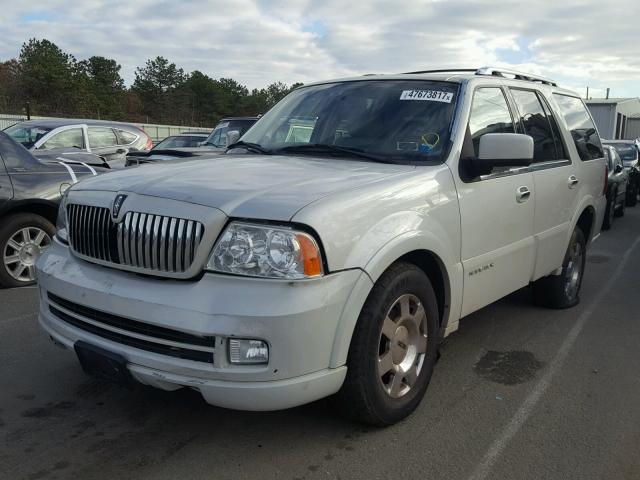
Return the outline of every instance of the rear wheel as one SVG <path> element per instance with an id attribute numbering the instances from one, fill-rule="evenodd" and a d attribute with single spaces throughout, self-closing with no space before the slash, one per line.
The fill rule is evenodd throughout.
<path id="1" fill-rule="evenodd" d="M 538 280 L 533 283 L 534 302 L 539 305 L 551 308 L 563 309 L 577 305 L 579 302 L 579 293 L 585 269 L 586 253 L 586 239 L 581 229 L 577 226 L 572 235 L 565 257 L 560 275 L 549 275 Z"/>
<path id="2" fill-rule="evenodd" d="M 1 220 L 3 224 L 0 228 L 0 280 L 0 286 L 7 287 L 17 287 L 31 284 L 35 282 L 35 264 L 42 251 L 50 244 L 56 229 L 52 223 L 39 215 L 28 213 L 20 213 Z"/>
<path id="3" fill-rule="evenodd" d="M 352 340 L 347 363 L 347 376 L 341 389 L 334 398 L 336 406 L 349 418 L 373 425 L 383 426 L 395 423 L 412 413 L 421 401 L 428 386 L 437 357 L 438 329 L 438 309 L 435 294 L 427 275 L 415 265 L 404 263 L 397 263 L 388 269 L 375 284 L 360 314 Z"/>

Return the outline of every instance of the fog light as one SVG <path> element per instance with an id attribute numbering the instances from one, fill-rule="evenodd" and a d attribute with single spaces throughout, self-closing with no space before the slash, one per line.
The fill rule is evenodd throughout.
<path id="1" fill-rule="evenodd" d="M 268 347 L 265 341 L 250 339 L 229 339 L 229 359 L 232 364 L 264 364 L 268 363 L 269 355 Z"/>

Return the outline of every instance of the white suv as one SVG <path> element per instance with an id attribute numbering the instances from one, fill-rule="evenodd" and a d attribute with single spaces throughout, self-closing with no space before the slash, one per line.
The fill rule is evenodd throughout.
<path id="1" fill-rule="evenodd" d="M 443 337 L 457 329 L 460 318 L 531 283 L 536 302 L 558 309 L 576 305 L 585 266 L 585 251 L 599 232 L 605 206 L 606 168 L 598 132 L 580 97 L 540 77 L 486 68 L 479 70 L 372 76 L 317 83 L 296 89 L 257 122 L 226 154 L 212 161 L 148 167 L 88 179 L 70 188 L 61 206 L 55 241 L 38 262 L 41 324 L 56 343 L 75 350 L 85 371 L 123 381 L 134 380 L 166 390 L 196 388 L 210 404 L 238 409 L 267 410 L 288 408 L 335 394 L 336 403 L 350 416 L 376 425 L 392 424 L 412 412 L 425 394 Z"/>

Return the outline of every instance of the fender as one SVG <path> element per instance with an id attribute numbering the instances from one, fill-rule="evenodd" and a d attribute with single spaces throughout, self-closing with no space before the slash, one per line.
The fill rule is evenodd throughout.
<path id="1" fill-rule="evenodd" d="M 568 247 L 571 237 L 580 217 L 584 211 L 590 208 L 593 210 L 594 219 L 589 236 L 586 240 L 588 246 L 599 233 L 600 229 L 597 222 L 602 223 L 603 216 L 599 214 L 599 210 L 595 203 L 596 199 L 590 194 L 582 196 L 571 220 L 571 226 L 568 232 L 568 234 L 565 240 L 565 246 Z"/>
<path id="2" fill-rule="evenodd" d="M 361 310 L 375 282 L 390 265 L 406 254 L 417 251 L 427 251 L 434 255 L 443 269 L 445 280 L 445 303 L 448 307 L 445 311 L 443 317 L 443 324 L 446 328 L 445 336 L 457 329 L 460 316 L 462 301 L 463 269 L 462 265 L 450 246 L 444 244 L 441 237 L 432 232 L 412 230 L 392 238 L 378 250 L 366 264 L 363 275 L 357 281 L 344 307 L 335 336 L 331 359 L 331 367 L 335 368 L 346 363 L 347 357 L 352 336 Z"/>

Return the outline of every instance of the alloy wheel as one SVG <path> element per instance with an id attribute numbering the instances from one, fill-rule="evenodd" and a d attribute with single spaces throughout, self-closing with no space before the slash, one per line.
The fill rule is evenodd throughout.
<path id="1" fill-rule="evenodd" d="M 43 229 L 36 227 L 24 227 L 13 234 L 9 239 L 5 246 L 3 254 L 3 263 L 6 270 L 15 280 L 22 282 L 30 282 L 35 280 L 35 264 L 43 249 L 47 247 L 51 242 L 51 237 Z"/>
<path id="2" fill-rule="evenodd" d="M 415 386 L 421 371 L 427 349 L 427 319 L 425 310 L 419 298 L 412 294 L 406 294 L 399 297 L 390 308 L 385 318 L 380 336 L 377 369 L 379 378 L 384 391 L 392 398 L 399 398 L 405 395 Z"/>
<path id="3" fill-rule="evenodd" d="M 581 243 L 575 242 L 571 247 L 569 261 L 567 265 L 565 279 L 565 283 L 564 287 L 567 298 L 572 299 L 576 297 L 580 286 L 583 267 L 583 249 Z"/>

